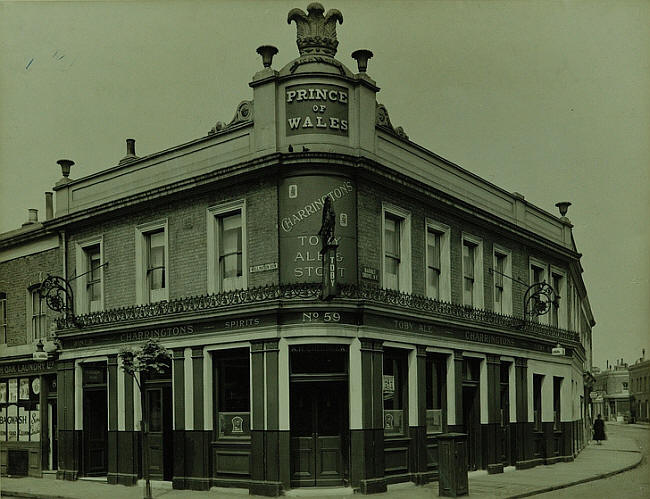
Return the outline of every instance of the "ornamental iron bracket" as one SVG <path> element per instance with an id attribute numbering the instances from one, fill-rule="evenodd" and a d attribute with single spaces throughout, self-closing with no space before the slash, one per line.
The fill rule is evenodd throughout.
<path id="1" fill-rule="evenodd" d="M 74 299 L 73 292 L 69 282 L 65 279 L 59 276 L 49 274 L 41 284 L 39 290 L 40 297 L 45 300 L 48 307 L 53 311 L 62 313 L 66 316 L 74 316 L 74 306 L 73 308 Z"/>

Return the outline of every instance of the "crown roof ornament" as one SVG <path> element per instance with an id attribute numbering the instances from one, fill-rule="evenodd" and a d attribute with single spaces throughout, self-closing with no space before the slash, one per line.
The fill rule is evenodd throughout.
<path id="1" fill-rule="evenodd" d="M 307 13 L 297 7 L 289 11 L 287 21 L 289 25 L 294 20 L 297 28 L 297 44 L 300 55 L 323 55 L 334 57 L 337 51 L 338 43 L 336 33 L 336 22 L 343 23 L 343 17 L 340 11 L 336 9 L 330 9 L 324 16 L 325 8 L 318 2 L 312 2 L 307 7 Z"/>

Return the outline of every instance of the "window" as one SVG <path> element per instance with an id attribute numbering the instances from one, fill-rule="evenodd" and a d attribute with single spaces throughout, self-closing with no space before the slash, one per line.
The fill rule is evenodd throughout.
<path id="1" fill-rule="evenodd" d="M 168 278 L 168 260 L 167 222 L 163 221 L 144 225 L 136 228 L 136 266 L 139 276 L 136 289 L 136 296 L 138 303 L 150 303 L 167 300 L 169 291 Z"/>
<path id="2" fill-rule="evenodd" d="M 428 227 L 427 232 L 427 243 L 426 255 L 427 259 L 426 280 L 426 284 L 427 296 L 432 298 L 439 299 L 440 297 L 440 285 L 441 263 L 440 247 L 441 245 L 441 234 Z"/>
<path id="3" fill-rule="evenodd" d="M 542 385 L 544 376 L 537 374 L 533 374 L 533 400 L 534 422 L 534 431 L 541 432 L 542 430 Z"/>
<path id="4" fill-rule="evenodd" d="M 426 228 L 425 239 L 426 248 L 425 255 L 426 277 L 426 296 L 432 298 L 444 301 L 451 301 L 450 268 L 449 236 L 450 231 L 448 226 L 427 219 L 425 226 Z"/>
<path id="5" fill-rule="evenodd" d="M 39 285 L 38 285 L 28 289 L 28 311 L 30 319 L 29 326 L 31 333 L 32 340 L 37 340 L 41 338 L 46 338 L 48 334 L 48 319 L 46 313 L 46 305 L 41 298 Z"/>
<path id="6" fill-rule="evenodd" d="M 553 421 L 554 423 L 553 427 L 554 431 L 561 431 L 561 389 L 563 378 L 559 377 L 553 377 L 553 406 L 554 414 Z"/>
<path id="7" fill-rule="evenodd" d="M 80 277 L 77 279 L 76 302 L 75 306 L 78 313 L 90 313 L 103 310 L 103 293 L 102 242 L 101 238 L 91 241 L 77 244 L 76 249 L 76 275 Z"/>
<path id="8" fill-rule="evenodd" d="M 383 381 L 384 433 L 387 436 L 403 435 L 406 428 L 405 416 L 406 394 L 406 355 L 398 350 L 387 349 L 384 351 L 383 364 Z"/>
<path id="9" fill-rule="evenodd" d="M 494 303 L 494 311 L 501 314 L 512 315 L 512 280 L 503 275 L 510 276 L 512 273 L 511 252 L 495 245 L 493 256 L 493 263 L 494 295 L 493 299 Z"/>
<path id="10" fill-rule="evenodd" d="M 7 299 L 6 294 L 2 292 L 0 295 L 0 344 L 4 344 L 7 343 Z"/>
<path id="11" fill-rule="evenodd" d="M 239 200 L 208 209 L 208 292 L 220 292 L 247 288 L 246 263 L 247 259 L 246 255 L 245 204 L 243 200 Z"/>
<path id="12" fill-rule="evenodd" d="M 384 259 L 385 279 L 385 287 L 393 289 L 399 290 L 399 272 L 401 259 L 400 250 L 400 230 L 401 222 L 398 218 L 387 214 L 385 219 L 384 226 L 385 260 Z"/>
<path id="13" fill-rule="evenodd" d="M 467 236 L 463 236 L 462 247 L 463 298 L 463 304 L 468 307 L 483 308 L 483 292 L 482 285 L 483 281 L 482 274 L 482 245 L 480 240 Z"/>
<path id="14" fill-rule="evenodd" d="M 383 264 L 383 288 L 392 289 L 404 292 L 411 292 L 410 243 L 410 214 L 396 207 L 384 205 L 383 210 L 382 228 Z"/>
<path id="15" fill-rule="evenodd" d="M 215 385 L 217 392 L 215 399 L 216 405 L 216 423 L 215 428 L 218 433 L 218 438 L 250 438 L 250 357 L 248 349 L 231 349 L 217 352 L 214 358 L 214 367 Z"/>
<path id="16" fill-rule="evenodd" d="M 446 356 L 442 355 L 428 355 L 426 361 L 426 428 L 427 434 L 438 433 L 443 432 L 446 421 Z"/>

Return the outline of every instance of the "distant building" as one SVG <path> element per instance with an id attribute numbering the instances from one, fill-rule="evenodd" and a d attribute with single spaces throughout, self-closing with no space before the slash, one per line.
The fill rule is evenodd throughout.
<path id="1" fill-rule="evenodd" d="M 629 383 L 630 381 L 630 374 L 628 370 L 628 365 L 621 359 L 616 361 L 616 364 L 594 374 L 595 381 L 592 392 L 594 416 L 601 414 L 603 419 L 607 421 L 614 421 L 625 422 L 629 421 L 631 415 Z"/>
<path id="2" fill-rule="evenodd" d="M 645 360 L 645 350 L 643 357 L 628 368 L 629 372 L 629 389 L 631 397 L 631 410 L 633 418 L 637 421 L 648 422 L 650 414 L 650 360 Z"/>

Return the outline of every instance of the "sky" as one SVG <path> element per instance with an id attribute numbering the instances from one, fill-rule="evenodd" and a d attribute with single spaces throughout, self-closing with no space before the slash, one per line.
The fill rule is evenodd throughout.
<path id="1" fill-rule="evenodd" d="M 582 259 L 585 281 L 597 325 L 593 330 L 594 365 L 602 367 L 621 358 L 632 363 L 644 349 L 650 358 L 650 29 L 650 1 L 460 0 L 339 0 L 322 2 L 325 9 L 338 8 L 345 20 L 337 29 L 339 44 L 337 58 L 356 72 L 350 53 L 362 47 L 374 51 L 367 70 L 381 89 L 377 100 L 386 106 L 394 126 L 403 126 L 411 140 L 509 191 L 521 192 L 532 203 L 554 214 L 556 201 L 572 201 L 568 214 Z M 111 2 L 0 2 L 0 232 L 15 229 L 27 219 L 27 208 L 37 208 L 44 218 L 44 195 L 60 177 L 59 158 L 75 160 L 71 175 L 75 179 L 115 165 L 125 154 L 125 138 L 136 138 L 136 153 L 142 156 L 204 136 L 217 121 L 230 122 L 240 101 L 253 97 L 247 82 L 263 66 L 254 49 L 266 43 L 280 48 L 273 65 L 276 70 L 297 56 L 295 25 L 285 21 L 290 8 L 306 9 L 309 0 L 135 1 Z"/>

